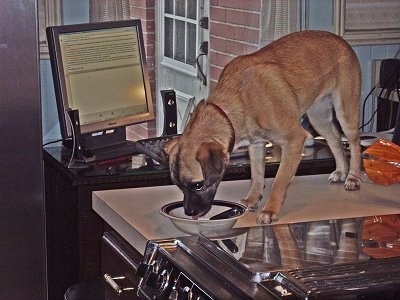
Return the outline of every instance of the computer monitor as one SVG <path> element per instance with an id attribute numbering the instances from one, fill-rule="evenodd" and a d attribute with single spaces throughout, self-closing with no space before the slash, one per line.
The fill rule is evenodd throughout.
<path id="1" fill-rule="evenodd" d="M 52 69 L 61 134 L 64 140 L 71 140 L 73 132 L 68 112 L 72 110 L 78 111 L 80 130 L 86 148 L 102 147 L 121 139 L 126 140 L 125 126 L 154 120 L 153 103 L 148 75 L 141 23 L 139 19 L 131 20 L 53 26 L 46 29 L 48 40 L 51 65 Z"/>

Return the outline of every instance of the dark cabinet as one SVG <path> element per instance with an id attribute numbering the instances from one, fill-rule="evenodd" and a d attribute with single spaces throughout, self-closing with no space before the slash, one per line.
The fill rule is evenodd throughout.
<path id="1" fill-rule="evenodd" d="M 129 174 L 122 164 L 104 166 L 100 165 L 95 170 L 91 169 L 84 170 L 68 169 L 68 157 L 63 157 L 61 147 L 50 147 L 43 150 L 45 180 L 46 224 L 47 246 L 48 252 L 47 263 L 49 294 L 49 299 L 63 299 L 64 292 L 71 286 L 83 280 L 100 278 L 101 274 L 101 238 L 104 232 L 104 222 L 92 209 L 92 192 L 98 190 L 118 189 L 170 184 L 168 170 L 156 172 L 144 170 L 140 172 Z"/>
<path id="2" fill-rule="evenodd" d="M 102 238 L 102 249 L 101 247 L 102 257 L 101 263 L 102 269 L 102 277 L 106 276 L 107 278 L 105 286 L 105 299 L 110 300 L 141 299 L 136 295 L 139 279 L 135 273 L 138 265 L 143 259 L 142 255 L 138 252 L 120 236 L 116 233 L 112 231 L 106 232 Z"/>
<path id="3" fill-rule="evenodd" d="M 0 283 L 0 299 L 47 299 L 46 276 L 46 256 L 44 190 L 42 154 L 41 105 L 40 96 L 39 55 L 37 0 L 16 1 L 12 0 L 1 0 L 0 5 L 0 150 L 0 238 L 0 264 L 1 268 Z"/>

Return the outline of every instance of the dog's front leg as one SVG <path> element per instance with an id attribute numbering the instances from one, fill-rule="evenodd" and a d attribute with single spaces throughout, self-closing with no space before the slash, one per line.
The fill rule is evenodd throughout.
<path id="1" fill-rule="evenodd" d="M 285 197 L 287 189 L 295 173 L 300 162 L 304 143 L 306 137 L 306 133 L 303 135 L 300 134 L 295 136 L 287 142 L 281 145 L 282 152 L 281 157 L 281 161 L 275 178 L 272 184 L 270 195 L 265 205 L 258 215 L 257 220 L 257 224 L 268 224 L 277 219 L 277 214 L 279 213 Z"/>
<path id="2" fill-rule="evenodd" d="M 251 186 L 246 198 L 241 200 L 242 203 L 247 206 L 249 210 L 253 211 L 258 208 L 258 203 L 262 198 L 262 192 L 265 185 L 265 181 L 264 177 L 265 173 L 265 162 L 266 148 L 264 143 L 257 144 L 252 144 L 248 146 L 248 150 L 250 159 L 251 173 Z"/>

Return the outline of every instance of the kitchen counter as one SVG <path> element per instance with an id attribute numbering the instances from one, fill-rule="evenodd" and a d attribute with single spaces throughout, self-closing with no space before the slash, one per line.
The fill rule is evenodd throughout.
<path id="1" fill-rule="evenodd" d="M 387 187 L 362 182 L 360 190 L 351 192 L 344 190 L 343 184 L 329 184 L 327 175 L 311 175 L 309 176 L 298 176 L 294 178 L 288 190 L 285 203 L 276 223 L 288 223 L 321 220 L 392 214 L 400 214 L 400 183 Z M 183 196 L 180 190 L 175 186 L 157 186 L 131 189 L 96 191 L 92 193 L 92 206 L 94 211 L 139 252 L 143 254 L 148 240 L 160 239 L 185 236 L 182 232 L 175 228 L 173 224 L 159 213 L 160 208 L 167 203 L 182 200 Z M 250 184 L 249 180 L 221 182 L 215 199 L 238 201 L 247 194 Z M 251 212 L 237 222 L 235 227 L 247 227 L 256 226 L 256 213 Z M 266 187 L 264 191 L 264 196 L 268 194 L 273 179 L 266 179 Z M 259 206 L 260 208 L 266 202 L 264 197 Z"/>

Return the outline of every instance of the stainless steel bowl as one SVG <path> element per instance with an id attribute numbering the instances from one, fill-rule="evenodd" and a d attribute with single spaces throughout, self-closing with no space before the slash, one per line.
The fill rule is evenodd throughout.
<path id="1" fill-rule="evenodd" d="M 214 200 L 213 205 L 208 213 L 198 219 L 194 219 L 190 216 L 185 215 L 182 201 L 170 203 L 164 206 L 160 209 L 160 213 L 167 218 L 181 231 L 188 234 L 195 235 L 203 231 L 213 231 L 230 229 L 234 226 L 237 220 L 248 213 L 246 206 L 233 202 L 221 200 Z M 221 219 L 217 215 L 229 210 L 234 211 L 233 216 Z"/>

